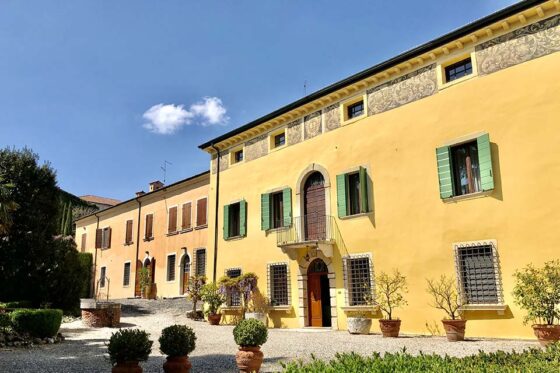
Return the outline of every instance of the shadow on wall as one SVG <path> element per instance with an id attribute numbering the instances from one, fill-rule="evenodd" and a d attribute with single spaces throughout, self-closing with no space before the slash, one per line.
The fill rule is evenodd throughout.
<path id="1" fill-rule="evenodd" d="M 269 319 L 272 325 L 272 327 L 277 328 L 287 328 L 288 326 L 283 321 L 283 319 L 292 318 L 296 318 L 295 309 L 294 311 L 293 306 L 292 306 L 287 310 L 273 310 L 269 311 L 268 316 Z"/>
<path id="2" fill-rule="evenodd" d="M 491 194 L 491 197 L 503 201 L 502 183 L 501 176 L 500 162 L 499 153 L 499 146 L 494 143 L 490 143 L 492 160 L 492 165 L 494 181 L 494 190 Z"/>
<path id="3" fill-rule="evenodd" d="M 504 311 L 490 310 L 476 310 L 464 311 L 462 315 L 464 319 L 469 320 L 491 320 L 510 319 L 515 318 L 509 306 L 508 305 Z"/>

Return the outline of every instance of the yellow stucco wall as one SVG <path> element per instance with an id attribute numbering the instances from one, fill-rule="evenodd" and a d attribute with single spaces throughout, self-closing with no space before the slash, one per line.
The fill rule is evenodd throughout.
<path id="1" fill-rule="evenodd" d="M 208 232 L 207 226 L 196 228 L 196 201 L 201 198 L 208 198 L 209 178 L 208 173 L 200 177 L 147 195 L 141 198 L 142 206 L 140 217 L 140 242 L 138 252 L 138 260 L 144 260 L 149 252 L 149 257 L 156 258 L 155 281 L 157 290 L 156 297 L 173 297 L 181 295 L 181 260 L 184 254 L 185 247 L 192 265 L 194 250 L 200 248 L 206 248 L 208 256 L 207 238 Z M 95 279 L 99 279 L 101 266 L 107 266 L 107 276 L 110 280 L 110 286 L 100 289 L 101 295 L 105 296 L 108 291 L 110 299 L 133 297 L 135 284 L 138 217 L 138 203 L 133 201 L 99 213 L 100 219 L 99 228 L 112 227 L 111 248 L 107 249 L 97 249 Z M 178 229 L 181 230 L 181 209 L 182 203 L 192 202 L 192 230 L 174 235 L 167 235 L 168 221 L 168 208 L 178 205 Z M 95 233 L 97 222 L 95 215 L 78 221 L 76 229 L 76 242 L 79 249 L 81 244 L 81 233 L 87 233 L 86 251 L 96 256 L 95 241 Z M 176 273 L 174 281 L 167 281 L 167 254 L 176 253 Z M 146 214 L 150 213 L 154 213 L 153 234 L 153 240 L 144 241 Z M 125 237 L 126 223 L 128 219 L 133 220 L 133 243 L 125 246 Z M 130 286 L 123 286 L 124 262 L 131 261 Z M 190 273 L 194 273 L 193 267 Z"/>
<path id="2" fill-rule="evenodd" d="M 358 166 L 366 166 L 372 180 L 373 214 L 336 221 L 349 253 L 371 253 L 375 273 L 398 268 L 407 278 L 409 286 L 408 305 L 395 313 L 402 321 L 402 331 L 406 333 L 427 333 L 426 324 L 442 319 L 443 315 L 429 306 L 425 280 L 445 273 L 456 277 L 452 243 L 493 239 L 497 241 L 504 300 L 508 307 L 502 316 L 497 311 L 470 311 L 467 315 L 467 336 L 508 337 L 533 337 L 531 328 L 522 324 L 522 312 L 512 301 L 513 272 L 529 263 L 540 264 L 547 260 L 558 259 L 560 208 L 560 127 L 558 121 L 560 114 L 560 81 L 557 77 L 560 53 L 554 53 L 489 75 L 475 77 L 441 90 L 437 94 L 383 113 L 365 118 L 333 131 L 271 153 L 258 159 L 230 167 L 220 174 L 218 277 L 228 268 L 241 267 L 243 272 L 255 272 L 260 278 L 260 290 L 266 293 L 266 264 L 274 262 L 289 262 L 292 308 L 290 312 L 272 312 L 271 325 L 279 327 L 300 327 L 298 316 L 303 305 L 298 303 L 298 264 L 276 247 L 276 233 L 261 232 L 260 194 L 276 188 L 291 186 L 294 216 L 299 216 L 297 201 L 297 182 L 306 168 L 313 164 L 321 165 L 328 173 L 330 203 L 326 213 L 336 217 L 336 175 Z M 446 203 L 440 199 L 435 151 L 436 147 L 467 135 L 482 131 L 490 135 L 494 171 L 495 189 L 489 196 Z M 247 237 L 228 241 L 223 240 L 222 205 L 244 198 L 248 204 Z M 338 328 L 346 329 L 346 315 L 340 308 L 344 303 L 344 287 L 341 257 L 346 254 L 335 250 L 333 261 L 336 285 Z M 215 201 L 210 198 L 209 221 L 213 222 Z M 208 247 L 214 247 L 213 228 L 210 224 Z M 216 175 L 212 174 L 210 195 L 214 193 Z M 374 322 L 372 329 L 379 332 L 379 326 Z"/>

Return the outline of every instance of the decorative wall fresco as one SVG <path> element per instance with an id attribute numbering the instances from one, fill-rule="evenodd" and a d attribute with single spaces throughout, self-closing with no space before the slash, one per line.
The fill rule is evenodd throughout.
<path id="1" fill-rule="evenodd" d="M 306 140 L 314 137 L 322 133 L 321 111 L 317 111 L 304 117 L 304 139 Z"/>
<path id="2" fill-rule="evenodd" d="M 326 132 L 336 129 L 340 126 L 340 103 L 336 103 L 331 105 L 324 109 L 325 131 Z"/>
<path id="3" fill-rule="evenodd" d="M 302 121 L 301 119 L 297 119 L 287 125 L 287 146 L 291 145 L 296 144 L 302 141 Z"/>
<path id="4" fill-rule="evenodd" d="M 437 85 L 436 65 L 432 64 L 371 89 L 367 91 L 368 96 L 368 115 L 378 114 L 393 109 L 436 93 L 438 88 Z"/>
<path id="5" fill-rule="evenodd" d="M 248 141 L 245 145 L 245 160 L 250 161 L 262 157 L 268 153 L 268 142 L 267 144 L 268 136 L 265 134 L 257 137 Z"/>
<path id="6" fill-rule="evenodd" d="M 502 69 L 516 65 L 560 50 L 560 16 L 558 15 L 551 18 L 540 21 L 483 43 L 476 47 L 476 57 L 479 74 L 483 75 L 492 73 Z"/>
<path id="7" fill-rule="evenodd" d="M 229 165 L 229 152 L 226 152 L 220 155 L 220 171 L 221 172 L 228 169 Z M 217 159 L 215 156 L 212 160 L 212 174 L 216 174 Z"/>

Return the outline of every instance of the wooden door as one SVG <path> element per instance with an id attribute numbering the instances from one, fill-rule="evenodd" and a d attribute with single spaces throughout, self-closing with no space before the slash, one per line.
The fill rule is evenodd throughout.
<path id="1" fill-rule="evenodd" d="M 305 235 L 305 240 L 322 240 L 326 238 L 326 231 L 325 227 L 326 217 L 325 196 L 324 179 L 321 173 L 315 172 L 308 177 L 304 187 L 304 191 Z"/>
<path id="2" fill-rule="evenodd" d="M 316 327 L 322 327 L 322 305 L 321 282 L 321 274 L 313 273 L 308 276 L 308 292 L 309 306 L 308 310 L 309 314 L 309 326 Z"/>

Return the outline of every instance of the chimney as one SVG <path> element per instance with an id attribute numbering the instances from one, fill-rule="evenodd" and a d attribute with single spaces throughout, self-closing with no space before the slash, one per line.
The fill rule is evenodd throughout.
<path id="1" fill-rule="evenodd" d="M 140 197 L 144 195 L 145 193 L 143 190 L 141 191 L 139 191 L 135 193 L 136 195 L 136 197 Z"/>
<path id="2" fill-rule="evenodd" d="M 154 181 L 150 183 L 149 184 L 149 191 L 152 192 L 162 188 L 164 185 L 161 181 L 157 180 L 158 181 Z"/>

